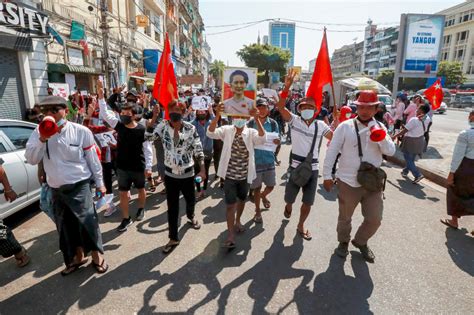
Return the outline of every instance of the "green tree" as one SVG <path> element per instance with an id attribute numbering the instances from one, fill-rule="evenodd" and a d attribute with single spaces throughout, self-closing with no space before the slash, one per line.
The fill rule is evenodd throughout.
<path id="1" fill-rule="evenodd" d="M 384 70 L 380 72 L 376 79 L 376 81 L 377 81 L 386 87 L 391 91 L 393 89 L 394 71 L 395 70 Z"/>
<path id="2" fill-rule="evenodd" d="M 250 45 L 246 45 L 235 54 L 244 62 L 247 67 L 252 67 L 257 68 L 261 74 L 259 77 L 259 82 L 268 86 L 269 80 L 269 72 L 280 72 L 280 77 L 283 79 L 286 73 L 286 67 L 291 58 L 291 53 L 278 47 L 267 45 L 252 44 Z"/>
<path id="3" fill-rule="evenodd" d="M 212 76 L 216 82 L 216 86 L 220 86 L 220 80 L 223 73 L 225 67 L 225 63 L 223 61 L 219 60 L 214 60 L 212 64 L 211 62 L 209 69 L 209 72 Z"/>
<path id="4" fill-rule="evenodd" d="M 452 85 L 456 85 L 463 84 L 467 79 L 464 74 L 462 70 L 462 65 L 460 62 L 456 62 L 442 61 L 444 62 L 440 62 L 439 67 L 437 74 L 438 76 L 442 76 L 446 77 L 446 79 L 445 83 L 447 86 Z"/>

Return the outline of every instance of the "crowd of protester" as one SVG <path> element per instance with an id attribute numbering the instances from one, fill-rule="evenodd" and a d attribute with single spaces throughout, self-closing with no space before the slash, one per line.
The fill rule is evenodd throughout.
<path id="1" fill-rule="evenodd" d="M 51 94 L 26 114 L 29 120 L 40 124 L 46 115 L 53 117 L 58 129 L 51 135 L 37 128 L 28 142 L 25 156 L 29 164 L 38 164 L 44 192 L 41 204 L 56 224 L 65 265 L 62 276 L 74 272 L 87 262 L 87 255 L 91 253 L 93 266 L 100 274 L 109 270 L 104 255 L 98 212 L 107 217 L 119 210 L 122 218 L 117 233 L 124 233 L 132 224 L 145 218 L 147 193 L 152 195 L 161 184 L 160 194 L 166 195 L 168 216 L 169 240 L 162 250 L 168 255 L 179 243 L 180 194 L 184 196 L 186 216 L 191 227 L 198 231 L 201 225 L 195 212 L 195 204 L 205 198 L 210 184 L 210 167 L 214 166 L 214 180 L 222 190 L 225 203 L 228 235 L 222 246 L 232 250 L 236 245 L 236 234 L 245 230 L 241 217 L 249 198 L 256 208 L 253 220 L 257 225 L 263 222 L 262 209 L 272 208 L 270 195 L 277 184 L 275 168 L 282 164 L 278 157 L 283 138 L 291 148 L 286 179 L 283 217 L 290 219 L 297 196 L 302 192 L 302 201 L 296 233 L 307 241 L 313 237 L 305 224 L 315 200 L 320 162 L 323 166 L 324 188 L 329 192 L 335 184 L 338 188 L 339 215 L 337 226 L 338 242 L 336 253 L 342 257 L 347 256 L 350 241 L 368 262 L 374 262 L 375 256 L 367 244 L 382 223 L 384 173 L 381 168 L 383 157 L 393 155 L 398 141 L 407 163 L 401 174 L 406 178 L 411 171 L 415 185 L 424 177 L 415 165 L 415 158 L 426 151 L 432 119 L 432 110 L 420 94 L 410 100 L 404 93 L 398 94 L 390 112 L 373 91 L 360 91 L 354 100 L 337 106 L 326 91 L 321 106 L 317 106 L 314 99 L 303 97 L 303 91 L 291 90 L 295 74 L 290 71 L 278 99 L 260 92 L 248 120 L 233 119 L 225 115 L 219 92 L 200 89 L 197 93 L 187 90 L 179 93 L 179 98 L 164 106 L 153 99 L 151 91 L 140 93 L 133 89 L 115 88 L 107 98 L 101 81 L 97 81 L 97 93 L 84 96 L 76 93 L 65 99 Z M 472 194 L 472 164 L 474 151 L 472 137 L 474 116 L 470 113 L 471 128 L 459 137 L 449 179 L 451 187 L 448 191 L 448 214 L 453 217 L 441 222 L 457 229 L 459 216 L 472 214 L 461 206 L 462 196 Z M 26 251 L 16 240 L 10 230 L 4 226 L 0 248 L 6 247 L 4 239 L 11 241 L 7 251 L 1 251 L 4 256 L 14 255 L 20 267 L 30 262 Z M 351 219 L 359 203 L 364 219 L 351 242 Z M 193 110 L 192 97 L 208 95 L 214 100 L 207 109 Z M 373 142 L 369 129 L 375 124 L 387 135 Z M 137 209 L 130 209 L 131 189 L 138 191 Z M 320 150 L 324 137 L 329 141 L 324 161 L 320 160 Z M 16 198 L 12 189 L 5 191 L 6 199 L 11 201 Z M 272 151 L 261 149 L 268 140 L 276 148 Z M 118 207 L 112 202 L 115 194 L 120 198 Z M 459 190 L 459 182 L 470 187 Z M 116 179 L 118 191 L 112 186 Z"/>

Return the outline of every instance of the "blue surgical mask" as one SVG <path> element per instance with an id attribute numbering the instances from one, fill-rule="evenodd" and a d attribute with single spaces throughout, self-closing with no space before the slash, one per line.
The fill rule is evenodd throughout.
<path id="1" fill-rule="evenodd" d="M 246 119 L 233 119 L 232 122 L 233 125 L 238 128 L 242 128 L 246 125 L 247 121 Z"/>
<path id="2" fill-rule="evenodd" d="M 311 120 L 314 116 L 315 111 L 310 109 L 306 109 L 301 111 L 301 117 L 305 120 Z"/>
<path id="3" fill-rule="evenodd" d="M 63 118 L 58 121 L 57 122 L 57 126 L 59 127 L 63 126 L 66 122 L 66 119 Z"/>

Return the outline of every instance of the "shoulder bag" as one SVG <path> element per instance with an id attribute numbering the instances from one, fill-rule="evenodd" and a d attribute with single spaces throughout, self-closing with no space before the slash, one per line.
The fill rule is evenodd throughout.
<path id="1" fill-rule="evenodd" d="M 356 119 L 354 119 L 354 124 L 357 137 L 358 145 L 358 150 L 359 156 L 361 163 L 359 169 L 357 173 L 357 180 L 362 187 L 367 190 L 371 192 L 377 192 L 384 191 L 387 177 L 386 172 L 381 168 L 376 167 L 368 162 L 362 161 L 362 157 L 363 157 L 361 141 L 359 133 L 359 130 Z"/>

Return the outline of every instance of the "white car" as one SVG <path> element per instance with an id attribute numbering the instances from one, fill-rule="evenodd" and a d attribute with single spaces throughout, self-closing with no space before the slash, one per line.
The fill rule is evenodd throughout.
<path id="1" fill-rule="evenodd" d="M 19 197 L 14 202 L 10 203 L 5 200 L 3 192 L 4 188 L 0 184 L 0 220 L 14 213 L 39 200 L 41 187 L 38 180 L 36 165 L 31 165 L 27 163 L 24 155 L 27 141 L 37 125 L 32 123 L 15 120 L 0 119 L 0 157 L 4 162 L 3 166 L 12 187 Z"/>
<path id="2" fill-rule="evenodd" d="M 434 113 L 443 114 L 447 111 L 448 107 L 445 102 L 442 102 L 439 108 L 434 111 Z"/>

